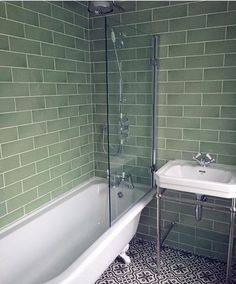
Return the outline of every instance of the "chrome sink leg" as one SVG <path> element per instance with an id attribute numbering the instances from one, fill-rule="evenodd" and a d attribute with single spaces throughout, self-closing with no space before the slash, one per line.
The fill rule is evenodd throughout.
<path id="1" fill-rule="evenodd" d="M 232 200 L 232 204 L 230 210 L 231 211 L 230 216 L 230 226 L 229 241 L 228 250 L 227 263 L 226 280 L 226 284 L 230 283 L 231 274 L 232 258 L 233 252 L 234 234 L 234 225 L 235 221 L 236 207 L 236 198 L 233 198 Z"/>
<path id="2" fill-rule="evenodd" d="M 157 186 L 156 202 L 157 208 L 157 238 L 156 242 L 157 248 L 157 271 L 159 275 L 160 273 L 160 258 L 161 242 L 161 236 L 160 231 L 161 233 L 160 226 L 161 223 L 160 218 L 160 201 L 161 197 L 160 188 L 161 187 Z"/>

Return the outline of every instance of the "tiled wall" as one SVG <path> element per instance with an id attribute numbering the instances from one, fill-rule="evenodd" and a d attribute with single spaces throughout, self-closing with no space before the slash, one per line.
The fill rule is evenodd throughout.
<path id="1" fill-rule="evenodd" d="M 129 12 L 108 16 L 110 22 L 116 22 L 125 31 L 128 27 L 137 29 L 148 34 L 160 33 L 160 74 L 158 84 L 158 165 L 160 166 L 168 160 L 173 159 L 186 159 L 191 160 L 193 155 L 198 151 L 209 152 L 215 157 L 217 163 L 236 164 L 236 99 L 235 95 L 236 87 L 236 1 L 203 1 L 199 2 L 139 1 L 137 2 L 123 2 Z M 194 219 L 194 206 L 176 204 L 172 202 L 162 202 L 162 225 L 167 226 L 171 220 L 178 222 L 165 243 L 203 254 L 224 257 L 227 249 L 227 241 L 229 214 L 213 210 L 203 209 L 203 220 L 198 222 Z M 92 19 L 93 46 L 94 50 L 93 57 L 97 86 L 103 82 L 104 69 L 101 68 L 103 61 L 97 50 L 104 50 L 103 43 L 103 18 Z M 145 237 L 156 238 L 156 215 L 155 200 L 143 211 L 139 228 L 139 234 Z M 130 71 L 140 58 L 136 56 L 141 48 L 145 49 L 145 42 L 141 35 L 139 44 L 126 49 L 126 54 L 123 58 L 123 63 L 130 64 Z M 98 151 L 96 163 L 98 169 L 106 169 L 106 164 L 102 167 L 102 151 Z M 142 81 L 147 70 L 142 64 L 137 64 L 140 74 L 143 70 Z M 95 116 L 96 114 L 96 103 L 101 105 L 105 102 L 100 95 L 95 102 Z M 133 77 L 126 74 L 127 84 L 133 85 Z M 212 202 L 223 202 L 227 205 L 227 201 L 208 199 Z M 127 34 L 126 42 L 130 42 L 131 37 Z M 147 82 L 151 82 L 151 77 L 146 76 Z M 146 92 L 144 81 L 142 94 Z M 97 127 L 97 137 L 101 130 Z M 95 139 L 98 148 L 100 143 Z M 133 101 L 133 107 L 138 103 Z"/>
<path id="2" fill-rule="evenodd" d="M 88 16 L 86 6 L 73 2 L 53 2 L 35 1 L 13 2 L 0 2 L 0 144 L 0 228 L 21 217 L 76 185 L 94 175 L 93 141 L 92 126 L 92 99 L 90 75 L 90 60 L 88 34 Z"/>

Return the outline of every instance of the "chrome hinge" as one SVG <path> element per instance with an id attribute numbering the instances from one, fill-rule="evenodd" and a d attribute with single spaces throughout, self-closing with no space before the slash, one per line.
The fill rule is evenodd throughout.
<path id="1" fill-rule="evenodd" d="M 150 65 L 157 66 L 159 62 L 160 61 L 156 58 L 151 58 L 150 61 Z"/>

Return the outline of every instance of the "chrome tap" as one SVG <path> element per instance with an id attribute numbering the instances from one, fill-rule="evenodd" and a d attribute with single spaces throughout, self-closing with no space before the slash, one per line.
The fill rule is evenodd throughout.
<path id="1" fill-rule="evenodd" d="M 129 189 L 134 189 L 134 186 L 132 176 L 130 173 L 126 175 L 125 172 L 122 172 L 122 178 L 121 183 L 125 184 Z"/>
<path id="2" fill-rule="evenodd" d="M 215 159 L 211 157 L 209 153 L 204 154 L 200 153 L 196 154 L 193 158 L 193 160 L 197 161 L 201 167 L 206 167 L 210 164 L 216 161 L 215 160 Z"/>

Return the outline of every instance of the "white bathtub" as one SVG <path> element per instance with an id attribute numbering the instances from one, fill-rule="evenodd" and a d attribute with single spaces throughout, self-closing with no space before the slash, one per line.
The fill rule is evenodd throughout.
<path id="1" fill-rule="evenodd" d="M 0 232 L 0 284 L 93 284 L 96 280 L 109 265 L 119 254 L 125 246 L 129 242 L 136 232 L 141 211 L 152 198 L 154 191 L 150 192 L 143 197 L 109 228 L 108 202 L 109 198 L 107 184 L 102 179 L 94 179 L 80 186 L 42 208 L 5 229 Z M 126 208 L 135 200 L 139 198 L 143 195 L 142 188 L 123 191 L 125 195 L 114 202 L 113 214 L 119 214 L 124 202 Z M 112 198 L 117 196 L 117 188 L 112 191 Z"/>

